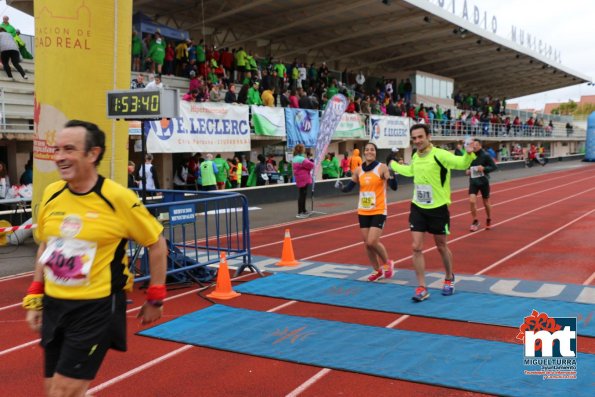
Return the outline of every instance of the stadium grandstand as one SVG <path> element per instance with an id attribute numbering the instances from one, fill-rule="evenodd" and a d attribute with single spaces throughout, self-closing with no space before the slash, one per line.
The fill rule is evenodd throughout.
<path id="1" fill-rule="evenodd" d="M 252 106 L 261 104 L 241 100 L 242 87 L 259 81 L 259 96 L 266 87 L 275 92 L 273 106 L 291 106 L 291 95 L 301 108 L 300 95 L 307 97 L 312 109 L 321 109 L 331 93 L 340 91 L 350 97 L 352 108 L 348 112 L 359 114 L 366 131 L 360 136 L 334 138 L 328 150 L 337 154 L 349 152 L 369 139 L 366 117 L 372 113 L 406 117 L 431 123 L 435 131 L 434 142 L 452 149 L 466 135 L 480 135 L 487 146 L 502 154 L 499 160 L 521 159 L 532 145 L 543 147 L 546 155 L 556 157 L 579 153 L 584 146 L 586 132 L 566 116 L 520 111 L 506 107 L 507 99 L 588 82 L 591 78 L 560 64 L 558 51 L 518 29 L 514 41 L 499 35 L 497 19 L 480 10 L 464 15 L 455 14 L 447 1 L 405 0 L 339 0 L 335 1 L 297 0 L 175 1 L 135 0 L 133 28 L 147 44 L 140 63 L 131 65 L 131 79 L 142 73 L 148 81 L 160 71 L 164 86 L 177 89 L 191 101 L 221 101 L 231 89 L 239 96 L 234 102 Z M 1 125 L 0 160 L 8 164 L 11 180 L 17 180 L 33 149 L 33 99 L 35 59 L 23 62 L 26 71 L 33 77 L 28 80 L 10 79 L 0 72 L 0 121 Z M 257 154 L 273 155 L 279 161 L 286 150 L 284 138 L 252 132 L 250 156 L 255 163 Z M 164 188 L 173 187 L 174 168 L 182 159 L 182 154 L 162 153 L 155 157 Z M 162 65 L 154 65 L 147 53 L 156 34 L 172 45 Z M 33 0 L 9 1 L 8 4 L 33 16 Z M 138 126 L 131 125 L 130 148 L 139 140 Z M 140 153 L 131 151 L 129 159 L 142 164 Z M 244 66 L 237 63 L 239 51 L 245 52 Z M 23 37 L 31 52 L 35 38 Z M 201 80 L 195 93 L 191 85 L 195 77 Z M 406 159 L 412 154 L 409 147 L 400 154 Z M 222 152 L 224 159 L 235 154 Z M 178 47 L 183 55 L 178 59 Z"/>

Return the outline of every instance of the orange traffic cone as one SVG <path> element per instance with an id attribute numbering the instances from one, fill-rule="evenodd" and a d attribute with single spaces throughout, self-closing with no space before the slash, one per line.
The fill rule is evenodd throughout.
<path id="1" fill-rule="evenodd" d="M 285 234 L 282 251 L 281 261 L 276 263 L 277 266 L 297 266 L 299 263 L 295 258 L 291 240 L 290 232 L 289 229 L 285 229 Z"/>
<path id="2" fill-rule="evenodd" d="M 231 282 L 229 274 L 228 265 L 226 259 L 226 254 L 223 252 L 221 252 L 220 257 L 220 263 L 217 275 L 216 286 L 215 290 L 211 293 L 206 296 L 210 298 L 221 299 L 231 299 L 241 295 L 241 294 L 236 292 L 232 289 Z"/>

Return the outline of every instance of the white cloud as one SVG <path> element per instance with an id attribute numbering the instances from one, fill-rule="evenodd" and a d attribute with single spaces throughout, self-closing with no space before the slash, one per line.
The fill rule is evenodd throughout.
<path id="1" fill-rule="evenodd" d="M 595 80 L 595 51 L 592 50 L 595 31 L 593 20 L 595 13 L 595 1 L 575 0 L 467 0 L 468 7 L 475 5 L 490 15 L 495 15 L 498 21 L 498 35 L 510 40 L 510 30 L 512 25 L 516 26 L 549 44 L 561 52 L 562 65 Z M 542 109 L 547 102 L 564 102 L 569 99 L 578 100 L 581 95 L 595 95 L 595 87 L 583 84 L 518 98 L 512 99 L 510 103 L 520 103 L 520 107 Z M 453 1 L 462 5 L 465 0 L 446 0 L 447 4 Z"/>

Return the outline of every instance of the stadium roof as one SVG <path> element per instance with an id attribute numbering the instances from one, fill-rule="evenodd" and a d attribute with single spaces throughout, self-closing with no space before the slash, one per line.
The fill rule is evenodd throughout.
<path id="1" fill-rule="evenodd" d="M 294 60 L 318 64 L 325 60 L 330 69 L 362 72 L 366 75 L 391 77 L 402 71 L 421 71 L 455 79 L 455 89 L 485 95 L 516 97 L 591 81 L 590 77 L 570 69 L 557 62 L 523 46 L 494 34 L 426 0 L 201 0 L 133 0 L 134 12 L 140 11 L 161 23 L 189 31 L 194 38 L 205 36 L 208 44 L 232 48 L 243 47 L 251 49 L 259 56 L 270 55 L 287 63 Z M 8 4 L 32 14 L 33 0 L 8 0 Z"/>

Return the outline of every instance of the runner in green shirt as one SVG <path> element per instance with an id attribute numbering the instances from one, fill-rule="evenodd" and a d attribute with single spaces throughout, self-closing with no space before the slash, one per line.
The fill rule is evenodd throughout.
<path id="1" fill-rule="evenodd" d="M 465 147 L 466 151 L 463 156 L 457 156 L 445 150 L 434 147 L 431 142 L 431 131 L 429 126 L 425 124 L 414 124 L 410 130 L 412 142 L 417 151 L 413 156 L 409 165 L 399 164 L 393 160 L 390 164 L 391 170 L 407 177 L 413 177 L 414 189 L 410 212 L 409 221 L 413 242 L 413 262 L 419 286 L 412 297 L 414 301 L 421 302 L 429 297 L 425 281 L 425 261 L 423 253 L 423 245 L 426 232 L 434 235 L 434 240 L 443 262 L 445 269 L 445 278 L 442 290 L 442 295 L 452 295 L 454 291 L 454 284 L 453 261 L 452 254 L 447 245 L 447 235 L 449 234 L 450 216 L 448 207 L 451 202 L 450 177 L 451 169 L 466 170 L 475 158 L 472 145 Z"/>

